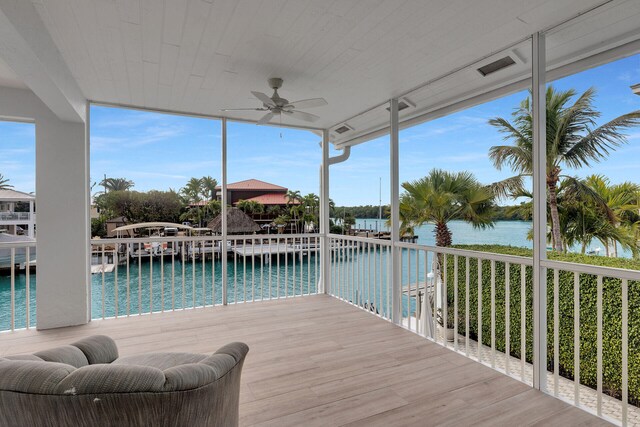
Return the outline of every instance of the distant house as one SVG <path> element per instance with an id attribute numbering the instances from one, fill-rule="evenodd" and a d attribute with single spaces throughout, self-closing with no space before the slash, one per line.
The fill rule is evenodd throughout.
<path id="1" fill-rule="evenodd" d="M 32 238 L 35 238 L 35 226 L 36 222 L 35 205 L 35 195 L 9 189 L 2 189 L 0 192 L 0 230 L 6 233 L 14 235 L 25 234 Z M 16 212 L 17 203 L 28 203 L 30 210 L 23 212 Z"/>
<path id="2" fill-rule="evenodd" d="M 129 225 L 127 220 L 124 216 L 120 216 L 118 217 L 112 218 L 106 221 L 105 224 L 106 222 L 107 237 L 116 237 L 117 232 L 114 232 L 114 229 L 125 225 Z"/>
<path id="3" fill-rule="evenodd" d="M 266 206 L 285 206 L 290 203 L 286 195 L 288 188 L 269 183 L 255 179 L 251 179 L 227 184 L 227 197 L 228 203 L 234 206 L 241 200 L 254 201 Z M 219 201 L 222 197 L 221 186 L 216 186 L 216 194 Z M 292 204 L 298 204 L 297 201 Z"/>

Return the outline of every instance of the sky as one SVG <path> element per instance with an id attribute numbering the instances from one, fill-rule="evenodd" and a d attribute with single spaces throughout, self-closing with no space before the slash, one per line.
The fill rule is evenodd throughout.
<path id="1" fill-rule="evenodd" d="M 221 128 L 219 121 L 98 106 L 91 106 L 91 156 L 90 175 L 94 193 L 101 190 L 98 184 L 104 176 L 133 180 L 137 191 L 180 189 L 192 177 L 212 176 L 220 182 Z M 400 138 L 400 182 L 418 179 L 435 167 L 451 171 L 470 170 L 480 182 L 488 184 L 513 175 L 510 170 L 497 171 L 486 154 L 491 146 L 505 143 L 499 133 L 487 121 L 494 117 L 510 118 L 513 111 L 528 94 L 523 91 L 401 131 Z M 308 131 L 232 122 L 228 122 L 228 182 L 255 178 L 305 193 L 319 193 L 320 137 Z M 378 204 L 381 195 L 383 205 L 389 203 L 389 137 L 385 136 L 353 147 L 349 161 L 330 167 L 330 196 L 338 206 L 347 205 Z M 640 108 L 640 97 L 632 93 L 628 86 L 640 82 L 640 53 L 551 83 L 558 89 L 574 88 L 579 94 L 593 85 L 598 91 L 595 102 L 596 109 L 602 113 L 598 125 L 617 116 Z M 35 130 L 33 124 L 0 122 L 0 171 L 18 191 L 35 192 Z M 590 168 L 565 173 L 584 177 L 593 173 L 605 174 L 614 183 L 628 180 L 640 183 L 640 127 L 627 131 L 628 144 L 615 150 L 608 159 Z"/>

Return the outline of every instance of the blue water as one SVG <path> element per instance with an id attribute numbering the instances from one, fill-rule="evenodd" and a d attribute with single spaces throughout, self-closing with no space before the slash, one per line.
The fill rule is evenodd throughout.
<path id="1" fill-rule="evenodd" d="M 131 263 L 129 270 L 129 301 L 127 305 L 127 267 L 120 266 L 117 273 L 107 273 L 103 275 L 92 275 L 91 318 L 113 317 L 117 307 L 118 315 L 145 313 L 152 307 L 156 311 L 222 303 L 222 264 L 218 259 L 213 265 L 209 259 L 203 267 L 202 262 L 188 263 L 184 266 L 176 260 L 172 271 L 171 261 L 164 262 L 164 278 L 158 261 L 154 261 L 152 273 L 150 264 L 146 262 L 139 267 L 137 263 Z M 293 265 L 292 257 L 280 257 L 279 268 L 275 259 L 272 264 L 260 265 L 259 259 L 245 264 L 239 258 L 234 270 L 234 261 L 228 261 L 228 303 L 257 300 L 286 295 L 297 295 L 316 292 L 317 279 L 316 266 L 320 265 L 314 253 Z M 361 273 L 357 277 L 360 288 L 339 290 L 344 298 L 361 305 L 370 304 L 382 312 L 388 310 L 387 297 L 380 284 L 363 287 L 369 283 L 367 273 L 387 277 L 387 253 L 380 254 L 374 251 L 374 255 L 359 253 L 347 258 L 352 265 L 346 271 L 343 264 L 336 263 L 331 275 Z M 493 229 L 477 230 L 463 220 L 449 222 L 454 244 L 499 244 L 531 248 L 533 243 L 526 238 L 531 222 L 517 221 L 499 221 Z M 431 259 L 427 260 L 428 268 L 424 269 L 424 260 L 418 259 L 419 267 L 416 272 L 415 251 L 404 251 L 402 260 L 403 284 L 424 281 L 424 276 L 430 269 Z M 26 275 L 20 274 L 15 277 L 15 328 L 26 327 Z M 11 329 L 10 277 L 0 276 L 0 330 Z M 434 245 L 433 225 L 427 224 L 416 229 L 419 244 Z M 31 274 L 30 279 L 30 323 L 34 326 L 36 319 L 35 301 L 36 291 L 36 274 Z M 357 219 L 356 228 L 385 230 L 384 222 L 373 219 Z"/>
<path id="2" fill-rule="evenodd" d="M 532 227 L 532 221 L 498 221 L 493 228 L 481 229 L 474 229 L 472 225 L 464 221 L 455 220 L 448 223 L 452 236 L 453 244 L 495 244 L 529 248 L 533 247 L 532 241 L 527 239 L 527 235 Z M 428 223 L 416 228 L 415 232 L 418 237 L 418 244 L 429 245 L 435 245 L 434 225 Z M 355 228 L 387 231 L 386 220 L 368 219 L 357 219 Z M 605 256 L 604 246 L 598 241 L 594 240 L 586 248 L 587 252 L 600 249 L 599 255 Z M 618 257 L 625 258 L 631 258 L 632 252 L 618 248 Z M 581 245 L 576 245 L 570 248 L 571 252 L 580 253 Z"/>
<path id="3" fill-rule="evenodd" d="M 167 259 L 162 265 L 157 259 L 152 262 L 130 262 L 128 272 L 126 265 L 119 265 L 117 272 L 92 275 L 91 292 L 91 315 L 93 319 L 116 316 L 116 309 L 119 316 L 123 316 L 149 312 L 151 307 L 156 311 L 195 307 L 222 303 L 222 262 L 207 260 L 204 264 L 200 261 L 182 263 L 177 260 L 173 263 Z M 229 303 L 298 295 L 316 292 L 319 269 L 319 259 L 312 253 L 302 259 L 280 256 L 279 263 L 275 256 L 271 264 L 261 263 L 259 258 L 248 258 L 246 264 L 239 257 L 234 265 L 233 259 L 227 262 L 228 274 L 227 290 Z M 0 331 L 11 329 L 11 281 L 9 276 L 0 276 Z M 17 274 L 15 282 L 15 328 L 26 328 L 26 274 Z M 30 326 L 36 325 L 36 274 L 31 274 L 29 283 L 30 297 Z M 127 274 L 129 278 L 129 286 L 127 289 Z"/>
<path id="4" fill-rule="evenodd" d="M 532 227 L 532 223 L 528 221 L 501 221 L 497 223 L 494 228 L 480 229 L 474 229 L 472 225 L 464 221 L 459 220 L 455 220 L 448 223 L 452 236 L 453 244 L 491 244 L 508 245 L 521 247 L 532 248 L 532 242 L 527 239 L 527 234 Z M 416 228 L 415 233 L 418 238 L 418 244 L 429 245 L 435 245 L 434 224 L 425 224 Z M 356 223 L 355 228 L 388 231 L 388 227 L 385 224 L 387 220 L 367 219 L 356 219 Z"/>
<path id="5" fill-rule="evenodd" d="M 131 263 L 127 272 L 126 265 L 119 266 L 117 272 L 93 275 L 92 280 L 92 318 L 113 317 L 116 313 L 116 300 L 118 316 L 130 314 L 147 313 L 150 307 L 155 311 L 169 310 L 202 306 L 222 303 L 222 262 L 208 260 L 203 263 L 199 261 L 183 263 L 166 260 L 162 270 L 160 262 Z M 286 295 L 291 296 L 316 292 L 316 257 L 312 253 L 309 260 L 306 256 L 302 262 L 298 259 L 293 263 L 292 257 L 280 257 L 280 267 L 274 257 L 272 264 L 261 263 L 259 258 L 254 259 L 248 258 L 246 264 L 240 259 L 234 264 L 233 260 L 227 261 L 227 290 L 229 303 L 267 299 Z M 129 287 L 127 290 L 127 273 L 130 278 Z M 127 291 L 130 297 L 127 304 Z"/>

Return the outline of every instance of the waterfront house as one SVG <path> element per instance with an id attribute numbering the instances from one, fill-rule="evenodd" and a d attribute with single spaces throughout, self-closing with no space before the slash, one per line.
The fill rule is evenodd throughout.
<path id="1" fill-rule="evenodd" d="M 35 237 L 36 216 L 35 209 L 35 201 L 36 197 L 34 195 L 10 189 L 0 189 L 0 232 L 3 232 L 14 235 L 26 235 L 31 238 Z M 21 203 L 27 208 L 16 211 L 16 207 Z"/>
<path id="2" fill-rule="evenodd" d="M 271 206 L 285 207 L 289 204 L 299 204 L 299 201 L 289 201 L 286 195 L 288 188 L 255 179 L 250 179 L 227 184 L 227 202 L 234 206 L 241 200 L 258 202 L 266 207 Z M 222 200 L 221 186 L 217 186 L 216 189 L 218 200 Z"/>
<path id="3" fill-rule="evenodd" d="M 209 353 L 230 341 L 245 341 L 251 349 L 241 377 L 240 418 L 241 425 L 594 425 L 639 423 L 636 343 L 640 342 L 638 327 L 629 327 L 636 301 L 639 272 L 547 259 L 545 86 L 547 82 L 640 53 L 640 3 L 636 0 L 433 0 L 429 1 L 175 0 L 0 0 L 0 118 L 35 123 L 38 220 L 38 251 L 37 295 L 29 274 L 2 283 L 0 356 L 37 351 L 97 333 L 115 337 L 122 356 L 158 350 Z M 238 248 L 222 263 L 200 257 L 123 264 L 112 274 L 90 275 L 90 247 L 108 244 L 90 237 L 90 163 L 92 104 L 200 117 L 218 125 L 220 146 L 219 194 L 223 210 L 220 236 L 149 237 L 145 243 L 202 241 L 219 248 Z M 533 255 L 519 256 L 422 245 L 399 240 L 400 130 L 525 90 L 530 90 L 533 200 Z M 284 202 L 285 188 L 252 180 L 228 184 L 227 124 L 233 122 L 302 128 L 322 144 L 321 156 L 307 174 L 320 177 L 320 233 L 278 236 L 229 235 L 226 207 L 242 198 Z M 352 148 L 378 139 L 389 163 L 358 165 L 382 171 L 390 183 L 390 240 L 332 234 L 329 225 L 329 190 L 336 164 L 348 161 Z M 281 96 L 314 107 L 313 115 L 275 95 L 254 94 L 280 88 Z M 581 301 L 589 291 L 590 327 L 581 329 Z M 435 158 L 414 159 L 427 169 L 438 166 Z M 204 154 L 184 150 L 185 159 L 200 161 Z M 14 250 L 16 243 L 0 243 L 0 249 Z M 602 284 L 616 299 L 603 299 Z M 558 294 L 571 300 L 560 306 Z"/>

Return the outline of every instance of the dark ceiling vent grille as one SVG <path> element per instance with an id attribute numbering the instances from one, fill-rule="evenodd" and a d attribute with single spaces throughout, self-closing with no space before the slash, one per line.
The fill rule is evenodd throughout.
<path id="1" fill-rule="evenodd" d="M 484 76 L 486 76 L 493 73 L 510 66 L 516 64 L 516 63 L 510 56 L 506 56 L 482 67 L 478 68 L 478 72 Z"/>
<path id="2" fill-rule="evenodd" d="M 412 103 L 412 102 L 405 98 L 401 98 L 398 102 L 398 112 L 402 111 L 408 108 L 415 108 L 415 104 Z M 385 109 L 390 112 L 390 106 Z"/>
<path id="3" fill-rule="evenodd" d="M 341 134 L 342 134 L 348 131 L 352 130 L 352 128 L 347 125 L 343 125 L 334 130 L 336 133 Z"/>

